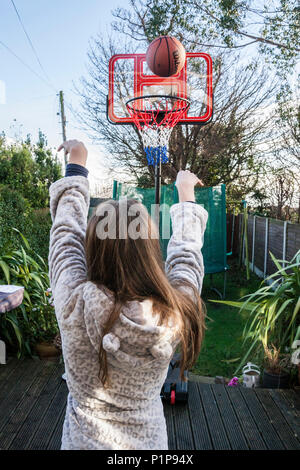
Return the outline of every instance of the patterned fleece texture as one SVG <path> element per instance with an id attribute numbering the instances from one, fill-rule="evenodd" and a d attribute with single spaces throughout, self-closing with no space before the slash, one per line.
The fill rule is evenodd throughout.
<path id="1" fill-rule="evenodd" d="M 63 432 L 61 449 L 68 450 L 94 449 L 119 450 L 168 450 L 166 425 L 160 393 L 167 374 L 169 363 L 178 344 L 178 328 L 171 322 L 165 326 L 157 326 L 157 316 L 152 315 L 152 300 L 132 301 L 124 305 L 118 320 L 110 332 L 103 337 L 102 331 L 113 305 L 112 293 L 104 287 L 100 288 L 87 280 L 84 244 L 89 203 L 89 182 L 84 176 L 64 177 L 50 186 L 52 226 L 50 236 L 49 270 L 56 314 L 60 330 L 69 392 Z M 171 282 L 189 280 L 201 292 L 204 270 L 201 250 L 208 213 L 200 206 L 186 202 L 175 204 L 171 209 L 173 234 L 169 242 L 166 264 L 166 272 Z M 107 353 L 109 375 L 111 380 L 111 388 L 105 389 L 98 378 L 99 370 L 98 356 L 101 340 Z"/>

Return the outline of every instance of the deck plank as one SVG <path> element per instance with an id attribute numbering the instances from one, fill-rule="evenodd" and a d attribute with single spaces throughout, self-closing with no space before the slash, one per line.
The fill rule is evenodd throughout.
<path id="1" fill-rule="evenodd" d="M 257 397 L 267 413 L 272 424 L 282 442 L 285 449 L 290 450 L 295 449 L 299 449 L 299 443 L 295 435 L 290 426 L 289 426 L 285 417 L 285 412 L 289 413 L 290 411 L 289 406 L 285 406 L 285 404 L 281 402 L 286 399 L 280 394 L 279 398 L 280 406 L 278 406 L 277 400 L 272 398 L 272 391 L 265 389 L 257 389 L 256 391 Z M 300 423 L 298 423 L 298 428 L 300 431 Z M 298 422 L 295 422 L 296 427 Z"/>
<path id="2" fill-rule="evenodd" d="M 63 366 L 61 364 L 57 364 L 49 370 L 48 377 L 41 392 L 29 413 L 20 427 L 9 448 L 12 450 L 21 450 L 27 448 L 32 438 L 33 432 L 37 429 L 53 398 L 61 381 L 61 374 L 63 370 Z"/>
<path id="3" fill-rule="evenodd" d="M 168 437 L 168 446 L 170 450 L 174 450 L 177 448 L 176 447 L 175 426 L 173 416 L 173 406 L 165 402 L 164 407 L 164 415 L 166 420 L 166 424 Z"/>
<path id="4" fill-rule="evenodd" d="M 23 361 L 19 363 L 18 364 L 18 360 L 16 363 L 16 367 L 13 368 L 8 370 L 8 375 L 7 373 L 6 379 L 1 382 L 0 393 L 0 400 L 1 406 L 3 402 L 13 390 L 17 385 L 17 384 L 21 379 L 22 381 L 22 376 L 24 376 L 26 372 L 26 368 L 24 367 L 23 366 L 24 362 Z"/>
<path id="5" fill-rule="evenodd" d="M 228 395 L 240 423 L 242 427 L 244 435 L 246 439 L 251 450 L 266 450 L 266 445 L 262 437 L 258 427 L 260 423 L 255 423 L 255 422 L 246 403 L 241 394 L 240 388 L 236 387 L 226 387 L 226 391 Z"/>
<path id="6" fill-rule="evenodd" d="M 179 404 L 172 406 L 177 406 L 174 414 L 174 419 L 176 442 L 176 450 L 190 450 L 195 448 L 194 440 L 189 417 L 188 408 L 186 404 L 177 403 Z"/>
<path id="7" fill-rule="evenodd" d="M 198 383 L 197 385 L 202 401 L 207 424 L 208 426 L 214 449 L 217 450 L 230 450 L 231 448 L 220 414 L 215 398 L 212 391 L 211 385 L 203 384 Z"/>
<path id="8" fill-rule="evenodd" d="M 5 385 L 5 387 L 10 384 L 11 388 L 3 400 L 1 400 L 0 417 L 0 431 L 1 433 L 11 415 L 22 400 L 25 395 L 32 384 L 35 380 L 38 374 L 42 372 L 43 366 L 42 361 L 36 361 L 26 360 L 22 365 L 20 374 L 20 369 L 15 370 L 19 373 L 17 377 L 15 377 L 14 373 L 12 374 L 15 379 L 12 383 L 8 382 Z M 2 445 L 0 438 L 0 449 Z"/>
<path id="9" fill-rule="evenodd" d="M 249 448 L 247 442 L 232 405 L 226 392 L 224 385 L 216 385 L 212 388 L 218 407 L 219 411 L 223 421 L 224 426 L 226 430 L 228 439 L 233 450 L 248 450 Z"/>
<path id="10" fill-rule="evenodd" d="M 282 390 L 282 392 L 285 397 L 288 401 L 291 407 L 294 411 L 296 414 L 296 415 L 300 417 L 300 395 L 298 391 L 298 394 L 295 390 L 285 389 L 286 390 Z"/>
<path id="11" fill-rule="evenodd" d="M 275 389 L 277 390 L 270 390 L 270 395 L 280 410 L 286 424 L 283 424 L 279 431 L 282 435 L 282 439 L 289 445 L 289 449 L 300 449 L 300 444 L 299 440 L 300 434 L 300 422 L 298 413 L 292 408 L 290 404 L 281 390 Z"/>
<path id="12" fill-rule="evenodd" d="M 2 386 L 9 377 L 9 376 L 19 365 L 19 361 L 17 358 L 9 357 L 7 359 L 7 364 L 3 365 L 2 363 L 0 366 L 0 386 L 2 389 Z"/>
<path id="13" fill-rule="evenodd" d="M 65 406 L 62 410 L 62 411 L 56 426 L 49 442 L 47 446 L 47 450 L 59 450 L 61 446 L 61 441 L 63 426 L 65 415 L 66 408 Z"/>
<path id="14" fill-rule="evenodd" d="M 213 446 L 206 420 L 200 395 L 197 386 L 195 382 L 189 382 L 189 396 L 188 403 L 189 413 L 192 430 L 194 436 L 195 448 L 197 450 L 212 450 Z"/>
<path id="15" fill-rule="evenodd" d="M 259 430 L 268 449 L 271 450 L 283 450 L 284 446 L 281 441 L 278 435 L 271 422 L 269 417 L 261 403 L 260 403 L 256 394 L 254 390 L 244 387 L 240 388 L 242 394 L 255 422 L 259 424 Z"/>
<path id="16" fill-rule="evenodd" d="M 0 431 L 0 440 L 2 449 L 8 449 L 11 443 L 15 437 L 19 429 L 23 424 L 27 416 L 30 412 L 43 389 L 46 385 L 48 381 L 49 377 L 49 368 L 53 369 L 53 364 L 49 363 L 43 366 L 40 372 L 25 393 L 10 415 L 5 425 L 5 430 Z"/>
<path id="17" fill-rule="evenodd" d="M 167 426 L 169 450 L 182 450 L 233 449 L 237 450 L 250 449 L 300 449 L 300 398 L 294 390 L 267 390 L 261 389 L 251 390 L 240 387 L 226 387 L 222 385 L 211 385 L 193 382 L 189 382 L 189 396 L 188 403 L 171 405 L 164 403 L 164 412 Z M 60 449 L 62 432 L 68 391 L 66 383 L 61 378 L 64 365 L 56 363 L 48 363 L 38 360 L 26 359 L 22 361 L 12 360 L 1 368 L 0 381 L 0 449 L 23 450 L 27 449 L 42 450 L 46 449 L 55 450 Z"/>
<path id="18" fill-rule="evenodd" d="M 62 380 L 53 399 L 37 429 L 30 443 L 27 448 L 31 450 L 43 450 L 47 449 L 48 444 L 57 425 L 59 421 L 62 411 L 66 404 L 67 397 L 68 391 L 66 383 Z"/>

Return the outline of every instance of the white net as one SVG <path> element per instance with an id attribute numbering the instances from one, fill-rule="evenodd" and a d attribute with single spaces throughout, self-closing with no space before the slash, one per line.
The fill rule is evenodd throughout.
<path id="1" fill-rule="evenodd" d="M 188 100 L 174 96 L 160 96 L 154 95 L 152 96 L 144 96 L 132 99 L 127 102 L 127 108 L 141 134 L 142 139 L 147 159 L 149 165 L 155 165 L 168 162 L 168 144 L 173 128 L 191 105 Z"/>
<path id="2" fill-rule="evenodd" d="M 162 147 L 167 146 L 173 129 L 173 127 L 159 127 L 155 126 L 151 127 L 145 126 L 139 130 L 142 138 L 144 147 Z"/>

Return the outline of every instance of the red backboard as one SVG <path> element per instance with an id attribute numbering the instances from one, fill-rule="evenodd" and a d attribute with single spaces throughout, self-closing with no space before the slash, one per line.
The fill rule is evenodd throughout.
<path id="1" fill-rule="evenodd" d="M 185 65 L 179 73 L 170 77 L 162 77 L 155 75 L 148 69 L 145 54 L 120 54 L 112 56 L 109 62 L 109 90 L 107 102 L 107 116 L 110 122 L 114 124 L 133 124 L 133 121 L 128 112 L 126 106 L 126 102 L 130 99 L 150 95 L 166 95 L 177 96 L 187 99 L 191 102 L 191 106 L 183 115 L 178 124 L 206 124 L 211 120 L 213 111 L 212 66 L 212 59 L 207 53 L 187 53 Z"/>

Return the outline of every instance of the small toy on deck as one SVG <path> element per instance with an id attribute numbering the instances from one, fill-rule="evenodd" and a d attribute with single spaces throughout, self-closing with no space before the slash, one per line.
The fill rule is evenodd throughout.
<path id="1" fill-rule="evenodd" d="M 184 376 L 187 381 L 182 381 L 180 375 L 180 369 L 179 365 L 180 359 L 180 354 L 175 354 L 169 366 L 167 377 L 163 386 L 161 390 L 161 398 L 166 401 L 173 405 L 177 403 L 186 403 L 188 400 L 188 377 L 187 370 L 184 371 Z"/>

